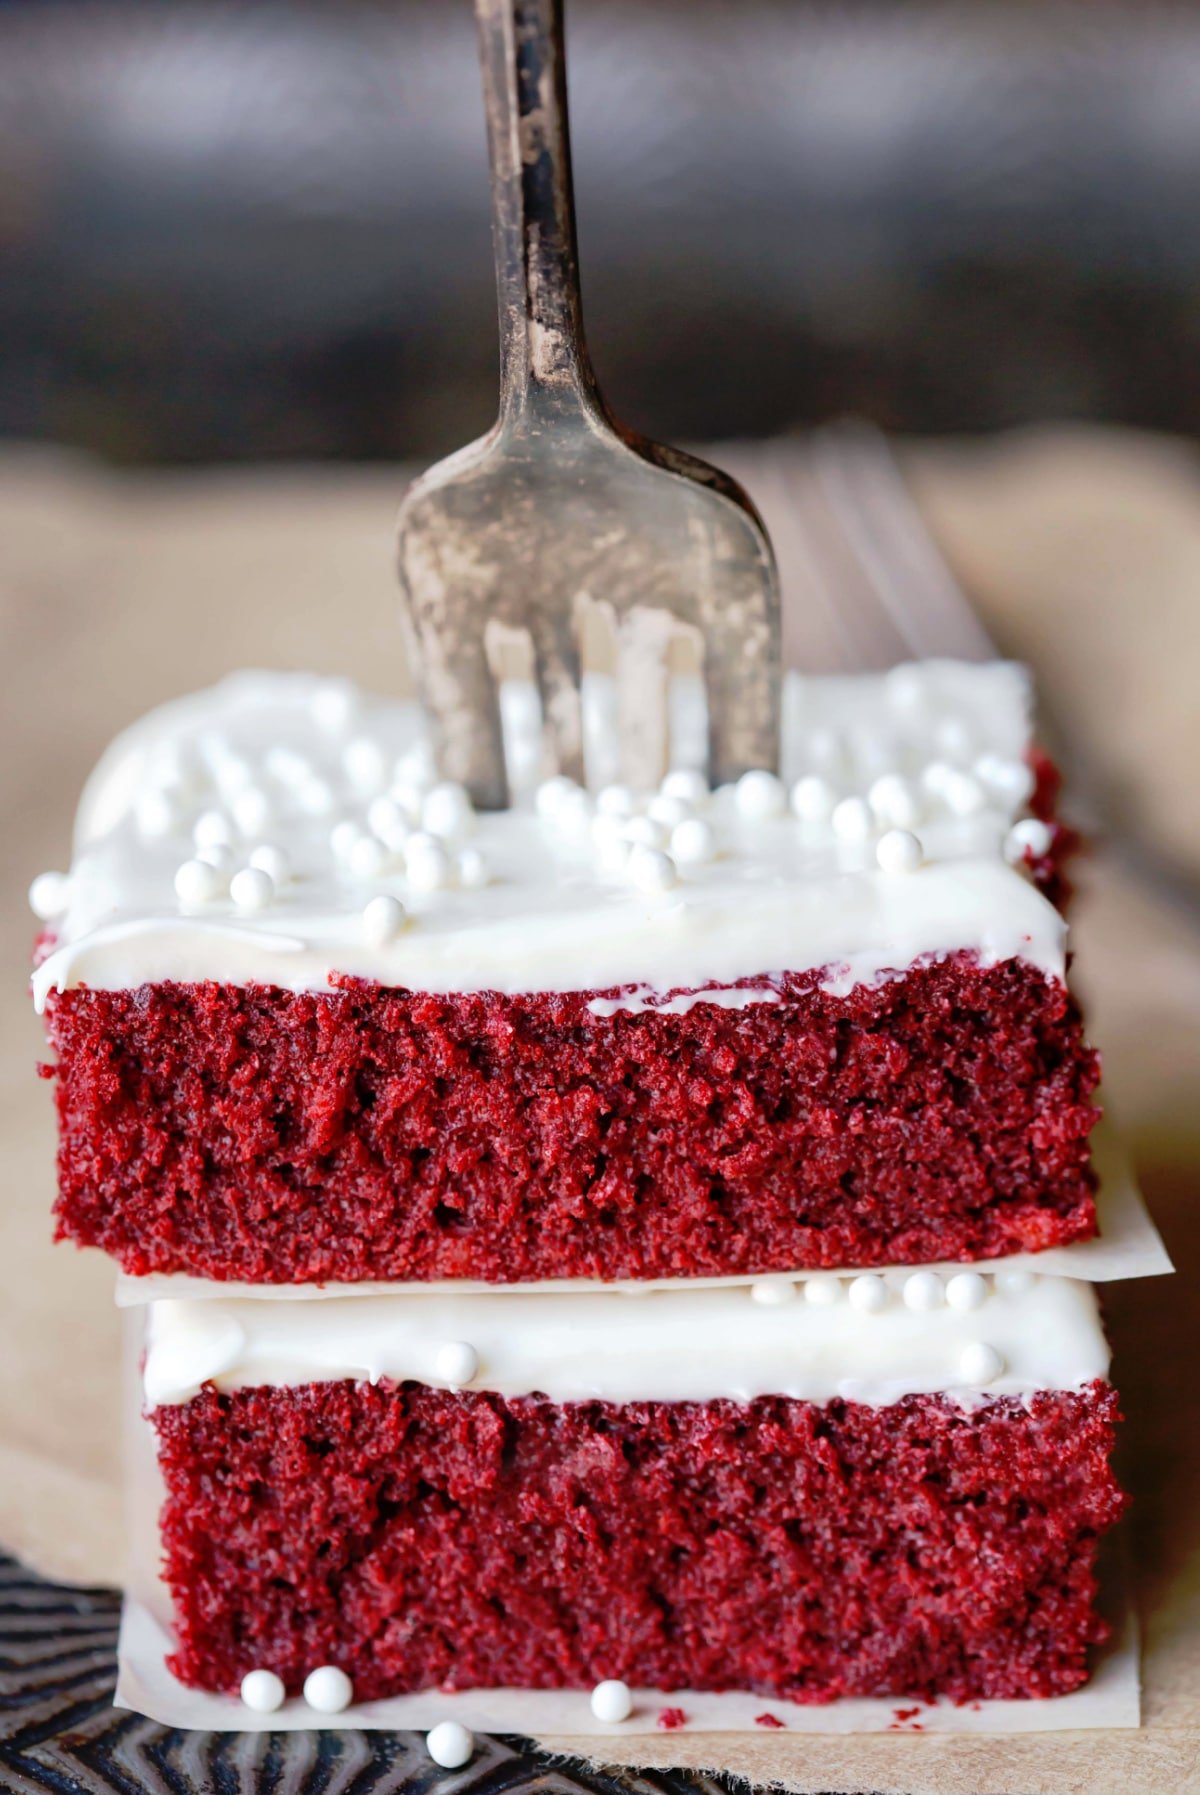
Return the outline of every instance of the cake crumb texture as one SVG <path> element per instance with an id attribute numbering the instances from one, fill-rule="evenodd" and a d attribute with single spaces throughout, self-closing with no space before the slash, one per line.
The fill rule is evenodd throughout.
<path id="1" fill-rule="evenodd" d="M 817 972 L 774 980 L 782 999 L 737 1009 L 699 1003 L 679 1014 L 589 1012 L 590 993 L 428 995 L 348 981 L 321 995 L 207 983 L 57 992 L 48 1005 L 60 1126 L 57 1236 L 104 1248 L 131 1274 L 180 1272 L 249 1282 L 670 1277 L 993 1257 L 1063 1245 L 1096 1231 L 1088 1142 L 1099 1065 L 1066 987 L 1018 960 L 984 968 L 963 953 L 836 996 Z"/>
<path id="2" fill-rule="evenodd" d="M 167 1493 L 162 1537 L 179 1638 L 172 1668 L 189 1685 L 235 1692 L 248 1668 L 270 1668 L 295 1692 L 315 1665 L 341 1666 L 362 1701 L 430 1687 L 584 1688 L 610 1678 L 666 1691 L 735 1689 L 808 1703 L 858 1696 L 980 1699 L 1061 1695 L 1085 1680 L 1087 1651 L 1107 1634 L 1094 1609 L 1096 1543 L 1126 1505 L 1109 1465 L 1119 1406 L 1109 1385 L 994 1400 L 969 1413 L 943 1396 L 911 1396 L 881 1409 L 840 1401 L 822 1407 L 773 1396 L 751 1402 L 576 1404 L 344 1381 L 219 1394 L 209 1386 L 188 1404 L 154 1410 Z"/>

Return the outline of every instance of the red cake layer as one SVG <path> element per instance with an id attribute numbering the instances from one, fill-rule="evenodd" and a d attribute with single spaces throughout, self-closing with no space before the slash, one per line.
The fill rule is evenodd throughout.
<path id="1" fill-rule="evenodd" d="M 1085 1679 L 1085 1651 L 1108 1631 L 1094 1611 L 1096 1542 L 1125 1506 L 1109 1464 L 1119 1406 L 1110 1386 L 994 1401 L 969 1414 L 941 1396 L 913 1396 L 885 1409 L 765 1398 L 753 1402 L 576 1404 L 341 1382 L 200 1396 L 154 1413 L 168 1495 L 162 1519 L 166 1569 L 176 1604 L 178 1651 L 171 1666 L 187 1683 L 233 1692 L 248 1669 L 268 1666 L 294 1691 L 318 1664 L 342 1666 L 362 1700 L 431 1687 L 507 1686 L 588 1688 L 605 1677 L 663 1689 L 737 1689 L 813 1703 L 848 1695 L 974 1698 L 1045 1696 L 1071 1691 Z"/>
<path id="2" fill-rule="evenodd" d="M 263 1282 L 472 1277 L 501 1282 L 572 1276 L 635 1278 L 989 1257 L 1087 1238 L 1096 1227 L 1087 1141 L 1098 1066 L 1064 986 L 1017 961 L 985 969 L 960 956 L 839 997 L 821 992 L 819 973 L 787 977 L 783 1001 L 734 1010 L 701 1003 L 683 1014 L 590 1014 L 587 994 L 429 996 L 347 981 L 329 994 L 290 994 L 274 988 L 167 984 L 130 991 L 69 990 L 49 1002 L 60 1124 L 58 1234 L 107 1249 L 129 1273 L 172 1272 Z"/>

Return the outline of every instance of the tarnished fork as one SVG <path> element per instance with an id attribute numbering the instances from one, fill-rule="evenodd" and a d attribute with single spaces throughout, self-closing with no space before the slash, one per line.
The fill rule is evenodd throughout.
<path id="1" fill-rule="evenodd" d="M 507 793 L 496 685 L 489 656 L 488 625 L 528 634 L 542 705 L 548 768 L 583 779 L 580 627 L 589 606 L 607 612 L 616 632 L 619 682 L 628 691 L 627 662 L 655 636 L 654 617 L 697 628 L 702 640 L 711 776 L 715 783 L 778 761 L 779 625 L 774 560 L 762 523 L 738 484 L 704 462 L 631 433 L 613 419 L 599 392 L 583 333 L 569 157 L 561 0 L 476 0 L 492 177 L 493 229 L 500 315 L 501 387 L 499 418 L 490 434 L 433 467 L 409 489 L 400 511 L 398 560 L 409 633 L 441 773 L 466 785 L 478 806 L 499 807 Z M 626 702 L 622 737 L 644 747 L 643 718 Z"/>

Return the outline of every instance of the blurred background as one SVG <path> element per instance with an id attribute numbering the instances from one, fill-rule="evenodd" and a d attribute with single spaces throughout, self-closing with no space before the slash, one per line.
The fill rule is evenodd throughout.
<path id="1" fill-rule="evenodd" d="M 594 360 L 615 411 L 648 434 L 717 448 L 771 511 L 793 624 L 811 616 L 815 537 L 809 431 L 851 413 L 888 431 L 922 523 L 996 646 L 1033 666 L 1044 717 L 1093 847 L 1072 921 L 1079 985 L 1148 1194 L 1187 1278 L 1199 1277 L 1200 864 L 1200 6 L 1140 0 L 568 0 L 573 129 L 586 309 Z M 109 1576 L 118 1560 L 111 1269 L 96 1256 L 49 1246 L 54 1138 L 48 1091 L 32 1077 L 42 1040 L 26 998 L 29 878 L 68 859 L 71 814 L 86 773 L 112 735 L 154 704 L 246 665 L 307 667 L 404 688 L 391 549 L 396 503 L 412 471 L 486 429 L 495 414 L 497 358 L 483 127 L 470 0 L 0 0 L 0 826 L 0 1128 L 7 1199 L 0 1206 L 0 1348 L 9 1405 L 0 1418 L 0 1541 L 56 1575 Z M 1176 1286 L 1120 1284 L 1110 1298 L 1127 1410 L 1151 1720 L 1200 1677 L 1200 1430 L 1191 1385 L 1164 1370 L 1200 1356 L 1200 1307 Z M 73 1329 L 87 1340 L 70 1387 L 44 1388 L 45 1340 Z M 849 596 L 827 576 L 820 602 L 835 619 Z"/>
<path id="2" fill-rule="evenodd" d="M 653 436 L 696 439 L 773 433 L 851 410 L 901 432 L 979 432 L 1047 418 L 1105 420 L 1194 434 L 1200 424 L 1200 104 L 1200 8 L 1156 0 L 576 0 L 570 12 L 573 128 L 586 300 L 595 361 L 616 410 Z M 258 0 L 8 0 L 0 9 L 0 434 L 79 446 L 121 463 L 433 457 L 487 426 L 494 408 L 495 356 L 485 157 L 469 0 Z"/>

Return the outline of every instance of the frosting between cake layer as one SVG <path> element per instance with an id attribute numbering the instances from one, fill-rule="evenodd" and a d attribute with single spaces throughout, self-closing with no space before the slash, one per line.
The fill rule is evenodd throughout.
<path id="1" fill-rule="evenodd" d="M 809 1279 L 804 1293 L 777 1280 L 756 1287 L 538 1294 L 411 1295 L 332 1299 L 315 1304 L 243 1300 L 161 1301 L 149 1305 L 143 1394 L 149 1407 L 189 1401 L 206 1382 L 223 1391 L 256 1385 L 289 1386 L 336 1379 L 414 1381 L 437 1387 L 487 1390 L 509 1397 L 540 1393 L 555 1401 L 699 1401 L 779 1395 L 821 1404 L 839 1397 L 879 1407 L 916 1393 L 944 1393 L 967 1406 L 999 1396 L 1027 1397 L 1038 1389 L 1072 1390 L 1107 1375 L 1109 1356 L 1094 1289 L 1080 1280 L 1018 1272 L 988 1276 L 966 1269 L 945 1283 L 935 1275 Z"/>
<path id="2" fill-rule="evenodd" d="M 658 793 L 546 791 L 547 802 L 476 818 L 455 788 L 433 786 L 418 708 L 307 675 L 245 674 L 153 713 L 112 745 L 86 788 L 77 823 L 75 861 L 61 887 L 43 888 L 53 948 L 34 974 L 35 998 L 82 983 L 115 990 L 163 980 L 265 983 L 291 990 L 324 990 L 336 974 L 432 992 L 629 991 L 620 1007 L 756 980 L 769 1002 L 772 976 L 823 969 L 834 992 L 901 971 L 917 961 L 967 949 L 986 965 L 1018 956 L 1057 979 L 1066 964 L 1063 920 L 1005 855 L 1009 832 L 1027 800 L 1028 690 L 1019 668 L 932 663 L 859 678 L 790 679 L 785 692 L 784 779 L 803 782 L 789 811 L 785 784 L 758 773 L 743 790 L 697 791 L 695 775 Z M 509 760 L 529 765 L 528 743 Z"/>

